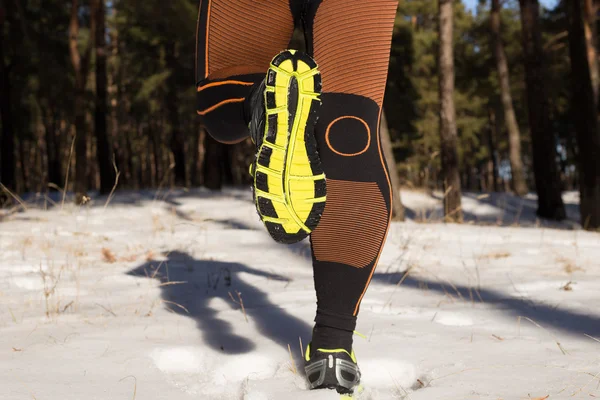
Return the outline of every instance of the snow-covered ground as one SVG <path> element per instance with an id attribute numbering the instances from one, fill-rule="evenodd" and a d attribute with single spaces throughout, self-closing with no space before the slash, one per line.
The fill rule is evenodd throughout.
<path id="1" fill-rule="evenodd" d="M 257 219 L 248 191 L 231 189 L 217 195 L 205 191 L 119 194 L 105 210 L 103 198 L 84 208 L 48 204 L 47 212 L 33 206 L 26 211 L 0 216 L 0 400 L 210 399 L 281 400 L 339 398 L 332 392 L 308 392 L 301 373 L 301 345 L 308 342 L 315 306 L 309 245 L 282 246 L 272 242 Z M 439 200 L 418 192 L 402 192 L 413 221 L 393 224 L 381 262 L 362 306 L 358 328 L 367 338 L 355 337 L 355 347 L 364 375 L 364 399 L 507 399 L 563 399 L 600 397 L 600 235 L 573 229 L 577 224 L 552 225 L 562 229 L 551 229 L 532 219 L 529 204 L 514 209 L 514 197 L 496 204 L 497 196 L 466 195 L 465 208 L 468 218 L 484 224 L 447 225 L 435 222 L 430 211 L 421 219 L 418 210 L 439 208 Z"/>

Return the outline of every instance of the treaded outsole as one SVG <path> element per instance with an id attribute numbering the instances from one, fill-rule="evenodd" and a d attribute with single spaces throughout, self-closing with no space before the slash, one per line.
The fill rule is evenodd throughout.
<path id="1" fill-rule="evenodd" d="M 276 242 L 289 244 L 303 240 L 317 227 L 325 207 L 326 191 L 326 182 L 321 162 L 318 154 L 314 128 L 318 118 L 318 111 L 320 107 L 321 77 L 315 62 L 310 56 L 298 51 L 286 50 L 276 56 L 272 61 L 266 79 L 265 102 L 267 122 L 262 143 L 258 151 L 255 163 L 252 167 L 254 171 L 254 197 L 258 212 L 269 233 Z M 305 146 L 308 164 L 313 174 L 302 179 L 314 181 L 314 195 L 312 200 L 312 208 L 304 222 L 295 212 L 291 193 L 287 191 L 291 180 L 298 179 L 293 177 L 286 179 L 286 172 L 291 166 L 285 161 L 280 172 L 282 181 L 281 185 L 282 197 L 278 197 L 269 192 L 268 180 L 275 178 L 267 173 L 274 150 L 271 146 L 278 142 L 278 135 L 287 135 L 284 160 L 289 160 L 290 146 L 296 146 L 299 131 L 304 130 L 303 142 Z M 281 95 L 282 87 L 276 87 L 277 75 L 283 73 L 289 76 L 285 106 L 288 118 L 288 132 L 281 132 L 278 128 L 277 119 L 284 113 L 273 114 L 276 110 L 280 110 L 283 105 L 276 103 L 277 94 Z M 287 232 L 282 223 L 273 203 L 274 200 L 285 205 L 286 210 L 297 222 L 297 231 L 289 232 L 289 219 Z M 313 97 L 306 122 L 296 127 L 296 118 L 304 118 L 296 114 L 302 108 L 297 105 L 308 97 Z M 298 85 L 309 78 L 314 79 L 313 92 L 305 93 Z M 293 70 L 282 70 L 281 65 L 288 60 L 292 60 Z M 308 72 L 298 73 L 298 66 L 300 61 L 310 68 Z"/>

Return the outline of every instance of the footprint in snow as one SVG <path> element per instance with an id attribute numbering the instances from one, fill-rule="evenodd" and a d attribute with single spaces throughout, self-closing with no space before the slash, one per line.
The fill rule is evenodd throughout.
<path id="1" fill-rule="evenodd" d="M 270 378 L 276 373 L 278 366 L 274 360 L 257 354 L 231 355 L 225 355 L 209 350 L 192 347 L 173 347 L 156 349 L 151 352 L 150 357 L 158 369 L 165 374 L 171 383 L 189 394 L 200 394 L 208 396 L 212 399 L 227 398 L 238 393 L 245 380 L 258 380 Z"/>

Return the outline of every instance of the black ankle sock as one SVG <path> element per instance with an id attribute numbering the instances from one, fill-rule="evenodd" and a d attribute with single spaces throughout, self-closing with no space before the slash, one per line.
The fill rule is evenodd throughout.
<path id="1" fill-rule="evenodd" d="M 353 336 L 353 332 L 316 324 L 313 330 L 311 349 L 313 351 L 319 348 L 328 349 L 344 349 L 350 353 L 352 352 Z"/>

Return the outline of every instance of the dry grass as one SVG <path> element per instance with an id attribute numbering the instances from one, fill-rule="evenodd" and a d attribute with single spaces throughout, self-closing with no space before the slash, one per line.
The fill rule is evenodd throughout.
<path id="1" fill-rule="evenodd" d="M 592 377 L 592 379 L 588 381 L 585 385 L 581 387 L 573 393 L 571 394 L 571 398 L 572 397 L 581 392 L 591 383 L 595 380 L 597 380 L 598 376 L 600 376 L 600 372 L 598 373 Z"/>
<path id="2" fill-rule="evenodd" d="M 70 148 L 69 156 L 67 165 L 67 169 L 65 179 L 65 181 L 61 203 L 61 210 L 63 210 L 66 197 L 67 188 L 68 188 L 70 170 L 72 158 L 74 152 L 74 148 L 76 137 L 76 133 L 73 137 L 72 142 Z"/>
<path id="3" fill-rule="evenodd" d="M 102 248 L 101 250 L 103 261 L 111 264 L 116 262 L 118 260 L 117 259 L 115 255 L 110 249 L 106 248 Z"/>
<path id="4" fill-rule="evenodd" d="M 574 282 L 570 281 L 568 282 L 560 288 L 560 290 L 567 291 L 572 291 L 573 289 L 572 285 L 573 283 Z"/>
<path id="5" fill-rule="evenodd" d="M 521 319 L 524 319 L 528 321 L 537 327 L 541 329 L 547 333 L 555 342 L 562 353 L 563 355 L 567 355 L 568 353 L 563 347 L 556 337 L 549 331 L 545 328 L 533 320 L 527 317 L 522 316 L 518 316 L 518 325 L 519 337 L 520 335 L 520 325 Z"/>
<path id="6" fill-rule="evenodd" d="M 501 252 L 492 252 L 478 257 L 479 261 L 480 260 L 501 259 L 511 257 L 511 253 L 504 251 L 505 252 L 499 251 Z"/>
<path id="7" fill-rule="evenodd" d="M 158 287 L 163 287 L 177 285 L 187 284 L 189 282 L 185 281 L 168 281 L 170 282 L 165 282 L 158 285 Z"/>
<path id="8" fill-rule="evenodd" d="M 107 312 L 114 316 L 115 317 L 117 317 L 117 315 L 110 307 L 106 307 L 98 303 L 95 303 L 95 305 L 103 309 Z"/>
<path id="9" fill-rule="evenodd" d="M 147 262 L 154 261 L 155 259 L 155 255 L 153 251 L 151 250 L 149 250 L 146 254 L 145 258 Z"/>
<path id="10" fill-rule="evenodd" d="M 137 379 L 135 376 L 131 375 L 123 378 L 118 382 L 121 382 L 125 380 L 125 379 L 132 378 L 134 379 L 134 387 L 132 400 L 134 400 L 136 399 L 137 389 Z"/>
<path id="11" fill-rule="evenodd" d="M 390 296 L 387 302 L 383 305 L 382 310 L 384 310 L 387 306 L 391 307 L 392 298 L 396 292 L 397 288 L 406 280 L 411 272 L 416 266 L 415 264 L 411 264 L 405 272 L 400 281 L 396 284 L 394 289 L 390 295 Z"/>
<path id="12" fill-rule="evenodd" d="M 583 335 L 595 341 L 600 343 L 600 339 L 598 339 L 590 335 L 586 334 Z"/>
<path id="13" fill-rule="evenodd" d="M 20 241 L 21 247 L 21 252 L 22 260 L 25 261 L 26 257 L 26 251 L 29 246 L 30 248 L 33 242 L 33 241 L 31 237 L 25 237 Z"/>
<path id="14" fill-rule="evenodd" d="M 389 371 L 388 373 L 396 389 L 396 394 L 402 399 L 406 399 L 410 400 L 412 399 L 408 391 L 402 387 L 399 382 L 398 383 Z"/>
<path id="15" fill-rule="evenodd" d="M 17 195 L 12 192 L 5 186 L 1 183 L 0 184 L 0 188 L 17 202 L 18 202 L 23 209 L 24 210 L 26 211 L 28 209 L 24 201 Z"/>
<path id="16" fill-rule="evenodd" d="M 115 171 L 115 182 L 111 191 L 108 197 L 104 206 L 104 210 L 107 210 L 106 209 L 110 203 L 114 195 L 114 193 L 118 185 L 120 174 L 121 174 L 117 167 L 114 155 L 113 153 L 113 167 Z"/>
<path id="17" fill-rule="evenodd" d="M 52 269 L 49 273 L 45 271 L 40 264 L 39 272 L 41 277 L 43 281 L 43 293 L 45 301 L 45 314 L 49 319 L 52 315 L 56 315 L 60 313 L 60 301 L 56 295 L 56 289 L 60 282 L 62 274 L 64 270 L 64 266 L 60 268 L 57 276 Z"/>
<path id="18" fill-rule="evenodd" d="M 14 323 L 17 323 L 17 320 L 11 308 L 12 307 L 8 307 L 9 312 L 11 315 L 12 319 Z"/>
<path id="19" fill-rule="evenodd" d="M 61 312 L 63 313 L 74 304 L 74 301 L 72 301 L 70 302 L 62 308 Z"/>
<path id="20" fill-rule="evenodd" d="M 136 254 L 129 254 L 131 255 L 124 256 L 119 258 L 119 261 L 126 262 L 133 262 L 137 260 L 139 256 Z"/>
<path id="21" fill-rule="evenodd" d="M 155 233 L 161 232 L 166 230 L 165 226 L 161 223 L 159 215 L 153 215 L 152 217 L 154 233 L 157 234 Z"/>
<path id="22" fill-rule="evenodd" d="M 297 376 L 298 372 L 295 361 L 293 357 L 290 344 L 288 344 L 288 348 L 290 359 L 290 369 L 293 374 Z"/>
<path id="23" fill-rule="evenodd" d="M 74 251 L 73 249 L 73 254 L 76 258 L 80 258 L 86 256 L 87 256 L 88 253 L 85 251 L 81 249 L 75 249 Z"/>
<path id="24" fill-rule="evenodd" d="M 162 300 L 158 301 L 161 303 L 164 303 L 176 306 L 184 311 L 188 314 L 190 313 L 188 309 L 184 306 L 180 304 L 175 302 L 162 299 Z M 167 306 L 165 306 L 169 311 L 174 312 L 174 311 Z"/>
<path id="25" fill-rule="evenodd" d="M 240 306 L 244 316 L 245 320 L 247 323 L 249 322 L 247 316 L 243 301 L 241 296 L 241 292 L 237 291 L 234 293 L 236 293 L 238 300 L 236 301 L 233 296 L 231 292 L 229 292 L 229 296 L 234 303 Z"/>
<path id="26" fill-rule="evenodd" d="M 584 271 L 584 269 L 580 267 L 572 260 L 561 256 L 557 256 L 556 261 L 561 264 L 562 264 L 563 268 L 564 271 L 568 274 L 572 274 L 578 271 Z"/>
<path id="27" fill-rule="evenodd" d="M 167 181 L 169 177 L 171 172 L 175 167 L 175 163 L 173 161 L 169 166 L 167 171 L 164 172 L 164 175 L 159 184 L 154 198 L 153 200 L 153 204 L 158 200 L 163 187 Z M 161 199 L 162 200 L 166 199 L 170 193 L 171 191 L 172 190 L 168 190 Z"/>

